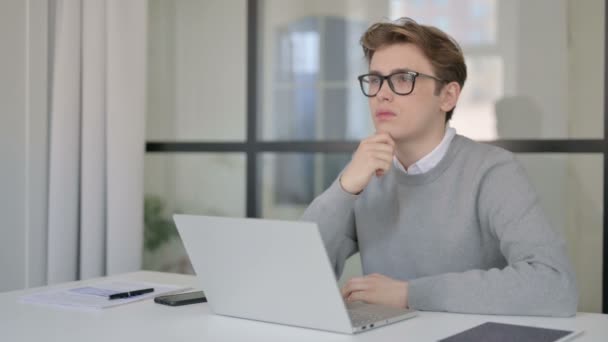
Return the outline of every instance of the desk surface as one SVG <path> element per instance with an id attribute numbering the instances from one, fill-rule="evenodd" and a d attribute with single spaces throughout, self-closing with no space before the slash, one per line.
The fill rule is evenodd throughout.
<path id="1" fill-rule="evenodd" d="M 129 341 L 265 341 L 391 341 L 396 340 L 435 341 L 488 321 L 501 322 L 573 330 L 585 330 L 585 333 L 575 341 L 608 341 L 608 315 L 581 313 L 572 318 L 554 318 L 470 315 L 428 312 L 421 312 L 418 317 L 357 335 L 348 335 L 219 316 L 211 314 L 207 304 L 198 304 L 179 307 L 172 307 L 156 304 L 150 299 L 122 306 L 91 312 L 85 312 L 20 303 L 16 300 L 23 294 L 39 291 L 41 288 L 0 293 L 0 336 L 3 341 Z M 196 278 L 191 276 L 152 272 L 136 272 L 109 277 L 117 279 L 148 281 L 197 287 Z M 62 284 L 53 287 L 67 287 L 92 282 L 88 281 Z"/>

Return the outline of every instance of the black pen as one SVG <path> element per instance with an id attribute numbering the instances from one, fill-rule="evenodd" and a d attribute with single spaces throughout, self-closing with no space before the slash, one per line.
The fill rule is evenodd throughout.
<path id="1" fill-rule="evenodd" d="M 116 293 L 109 296 L 109 300 L 116 299 L 126 298 L 152 292 L 154 291 L 154 288 L 147 288 L 145 289 L 135 290 L 126 292 Z"/>

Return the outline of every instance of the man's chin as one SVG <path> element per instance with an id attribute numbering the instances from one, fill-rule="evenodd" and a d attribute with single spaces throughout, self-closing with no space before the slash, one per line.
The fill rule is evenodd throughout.
<path id="1" fill-rule="evenodd" d="M 376 131 L 376 133 L 388 133 L 391 137 L 393 140 L 398 141 L 407 140 L 411 137 L 411 133 L 401 131 L 395 128 L 394 125 L 378 124 L 375 125 Z"/>

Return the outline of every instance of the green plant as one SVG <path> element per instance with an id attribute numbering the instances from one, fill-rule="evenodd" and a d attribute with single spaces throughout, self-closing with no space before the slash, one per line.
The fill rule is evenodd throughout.
<path id="1" fill-rule="evenodd" d="M 165 203 L 160 197 L 151 195 L 146 195 L 144 201 L 144 249 L 151 252 L 157 249 L 165 243 L 178 236 L 176 228 L 172 220 L 166 218 L 164 213 L 165 207 Z"/>

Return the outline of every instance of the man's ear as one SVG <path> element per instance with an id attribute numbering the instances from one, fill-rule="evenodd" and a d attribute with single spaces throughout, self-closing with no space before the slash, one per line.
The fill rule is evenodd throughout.
<path id="1" fill-rule="evenodd" d="M 443 112 L 447 112 L 451 110 L 455 107 L 457 102 L 460 95 L 461 89 L 460 85 L 456 81 L 448 83 L 444 86 L 440 94 L 440 108 Z"/>

